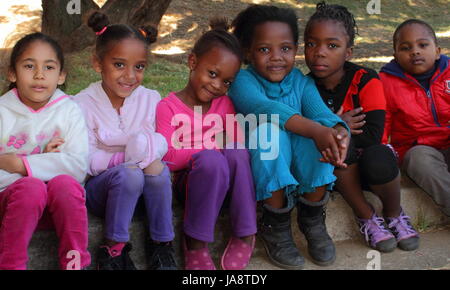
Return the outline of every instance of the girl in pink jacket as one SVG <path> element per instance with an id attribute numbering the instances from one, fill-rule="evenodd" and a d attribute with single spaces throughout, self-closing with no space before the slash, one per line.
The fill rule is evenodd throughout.
<path id="1" fill-rule="evenodd" d="M 174 237 L 172 221 L 172 195 L 169 169 L 161 160 L 167 150 L 167 144 L 163 136 L 155 132 L 155 114 L 156 106 L 160 99 L 159 93 L 141 86 L 147 64 L 148 46 L 156 40 L 156 30 L 150 27 L 136 28 L 122 24 L 110 25 L 106 15 L 96 12 L 89 18 L 88 25 L 98 34 L 93 60 L 94 69 L 102 75 L 102 80 L 92 84 L 74 97 L 84 112 L 88 126 L 89 140 L 89 173 L 92 177 L 86 183 L 87 206 L 95 214 L 105 218 L 105 244 L 100 247 L 97 259 L 98 269 L 111 270 L 136 269 L 128 254 L 131 249 L 128 230 L 139 198 L 143 196 L 148 219 L 151 240 L 149 262 L 151 269 L 176 269 L 172 241 Z"/>

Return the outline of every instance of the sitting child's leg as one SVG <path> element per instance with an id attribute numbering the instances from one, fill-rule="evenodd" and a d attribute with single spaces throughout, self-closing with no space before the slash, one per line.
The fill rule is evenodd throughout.
<path id="1" fill-rule="evenodd" d="M 79 263 L 72 266 L 82 269 L 88 266 L 91 261 L 90 255 L 87 250 L 88 244 L 88 225 L 87 212 L 85 204 L 85 200 L 84 191 L 80 184 L 72 177 L 67 175 L 60 175 L 49 181 L 47 185 L 48 191 L 48 209 L 53 221 L 59 241 L 59 247 L 58 251 L 60 264 L 61 269 L 66 270 L 70 261 L 74 258 L 79 257 Z M 67 254 L 72 250 L 77 251 L 76 255 L 67 257 Z"/>
<path id="2" fill-rule="evenodd" d="M 230 216 L 233 236 L 230 240 L 221 260 L 222 269 L 227 270 L 241 270 L 247 267 L 253 251 L 255 240 L 255 235 L 257 231 L 256 220 L 256 202 L 252 174 L 250 166 L 249 154 L 247 150 L 243 149 L 226 149 L 222 152 L 228 162 L 228 166 L 230 170 L 231 188 L 229 189 L 230 199 Z"/>
<path id="3" fill-rule="evenodd" d="M 38 223 L 39 220 L 43 213 L 47 203 L 47 189 L 45 184 L 41 180 L 30 177 L 24 177 L 12 184 L 3 191 L 0 196 L 0 219 L 1 223 L 0 230 L 0 270 L 25 270 L 28 257 L 27 252 L 29 243 Z"/>
<path id="4" fill-rule="evenodd" d="M 424 191 L 428 193 L 439 206 L 443 213 L 450 217 L 450 194 L 448 194 L 450 186 L 450 174 L 449 170 L 450 166 L 448 163 L 450 159 L 450 149 L 440 151 L 432 147 L 422 145 L 418 145 L 411 148 L 405 155 L 403 163 L 403 168 L 411 179 L 421 187 Z"/>
<path id="5" fill-rule="evenodd" d="M 89 180 L 85 186 L 86 192 L 87 207 L 96 215 L 105 218 L 105 236 L 107 244 L 101 247 L 99 254 L 98 261 L 99 269 L 136 269 L 128 254 L 132 247 L 125 245 L 130 239 L 128 230 L 134 213 L 137 202 L 142 193 L 144 184 L 144 175 L 142 170 L 136 166 L 118 165 Z"/>
<path id="6" fill-rule="evenodd" d="M 159 160 L 155 160 L 144 170 L 145 176 L 145 183 L 143 192 L 149 227 L 150 235 L 152 239 L 149 263 L 151 269 L 166 270 L 176 270 L 177 266 L 175 260 L 173 247 L 171 242 L 174 238 L 174 234 L 172 221 L 173 217 L 172 210 L 172 191 L 171 176 L 168 167 Z"/>

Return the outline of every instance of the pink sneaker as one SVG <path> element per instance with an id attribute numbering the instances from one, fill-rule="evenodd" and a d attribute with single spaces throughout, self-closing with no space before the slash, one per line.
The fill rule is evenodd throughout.
<path id="1" fill-rule="evenodd" d="M 230 239 L 224 252 L 221 259 L 221 266 L 223 270 L 241 270 L 245 269 L 248 265 L 255 245 L 255 235 L 252 238 L 251 246 L 238 238 L 234 237 Z"/>
<path id="2" fill-rule="evenodd" d="M 217 270 L 213 262 L 209 253 L 209 250 L 207 246 L 205 248 L 193 250 L 188 250 L 185 239 L 183 239 L 183 246 L 185 265 L 185 270 Z"/>

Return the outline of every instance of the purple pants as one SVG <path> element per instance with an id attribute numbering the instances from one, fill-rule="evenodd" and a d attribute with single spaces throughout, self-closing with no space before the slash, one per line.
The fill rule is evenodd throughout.
<path id="1" fill-rule="evenodd" d="M 205 150 L 193 155 L 190 162 L 185 184 L 185 191 L 186 195 L 185 199 L 184 230 L 185 234 L 195 239 L 207 242 L 214 242 L 214 230 L 217 218 L 225 198 L 229 194 L 230 202 L 229 206 L 232 231 L 235 237 L 242 237 L 252 235 L 257 232 L 256 221 L 256 203 L 254 187 L 251 170 L 248 151 L 244 149 L 226 149 L 221 152 L 213 150 Z"/>
<path id="2" fill-rule="evenodd" d="M 144 174 L 142 169 L 135 167 L 129 167 L 129 165 L 121 164 L 109 169 L 97 176 L 90 178 L 86 185 L 86 203 L 89 210 L 96 215 L 105 218 L 105 238 L 118 242 L 125 242 L 129 241 L 129 227 L 139 198 L 143 195 L 148 220 L 150 236 L 152 240 L 162 242 L 173 241 L 174 235 L 172 220 L 172 200 L 171 179 L 169 170 L 166 166 L 160 175 L 157 176 Z"/>

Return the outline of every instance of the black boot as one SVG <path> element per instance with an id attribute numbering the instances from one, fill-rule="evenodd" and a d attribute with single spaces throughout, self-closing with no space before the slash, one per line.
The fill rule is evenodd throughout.
<path id="1" fill-rule="evenodd" d="M 100 247 L 97 258 L 97 264 L 98 262 L 97 269 L 100 270 L 137 270 L 134 264 L 129 255 L 129 253 L 132 249 L 131 243 L 127 243 L 122 250 L 121 255 L 112 257 L 109 247 L 105 246 Z"/>
<path id="2" fill-rule="evenodd" d="M 335 247 L 332 240 L 327 232 L 325 221 L 326 215 L 324 206 L 327 202 L 329 198 L 329 192 L 327 192 L 321 202 L 311 202 L 300 196 L 298 199 L 297 208 L 298 214 L 297 219 L 300 230 L 305 236 L 308 242 L 308 252 L 315 264 L 322 266 L 326 266 L 330 265 L 335 261 L 336 255 Z"/>
<path id="3" fill-rule="evenodd" d="M 293 240 L 291 229 L 291 210 L 276 210 L 264 204 L 262 217 L 258 235 L 262 240 L 268 256 L 274 264 L 282 268 L 295 270 L 296 269 L 301 269 L 304 264 L 304 259 L 299 252 Z"/>

